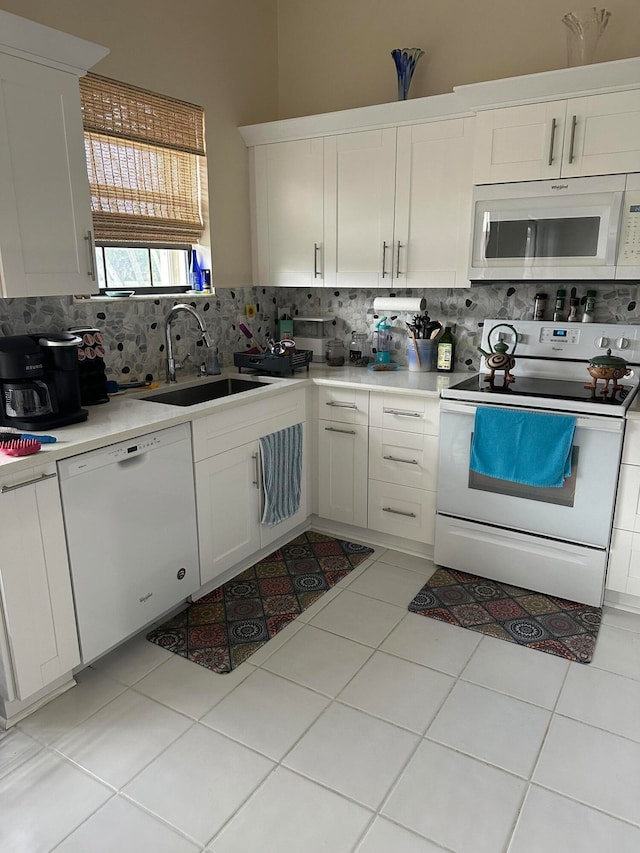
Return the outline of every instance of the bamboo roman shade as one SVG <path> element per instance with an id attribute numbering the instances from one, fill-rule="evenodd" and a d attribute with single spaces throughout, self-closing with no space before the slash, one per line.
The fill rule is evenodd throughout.
<path id="1" fill-rule="evenodd" d="M 204 133 L 204 113 L 201 107 L 93 74 L 80 79 L 86 155 L 90 186 L 95 240 L 111 243 L 198 243 L 203 229 L 201 194 L 201 159 L 205 156 Z"/>

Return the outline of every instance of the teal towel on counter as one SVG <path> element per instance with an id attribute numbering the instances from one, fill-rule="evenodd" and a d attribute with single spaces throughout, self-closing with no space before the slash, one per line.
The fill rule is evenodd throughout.
<path id="1" fill-rule="evenodd" d="M 263 486 L 265 501 L 262 522 L 269 525 L 274 525 L 293 515 L 300 507 L 301 489 L 303 428 L 301 423 L 260 438 Z"/>
<path id="2" fill-rule="evenodd" d="M 487 476 L 539 487 L 562 487 L 565 478 L 571 476 L 571 455 L 576 418 L 572 416 L 487 407 L 479 407 L 476 411 L 470 463 L 471 470 Z"/>

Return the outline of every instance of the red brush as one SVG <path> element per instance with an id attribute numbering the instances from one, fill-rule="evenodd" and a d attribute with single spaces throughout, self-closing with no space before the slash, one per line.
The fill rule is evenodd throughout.
<path id="1" fill-rule="evenodd" d="M 33 454 L 39 451 L 42 445 L 38 440 L 32 439 L 14 439 L 0 444 L 0 451 L 6 455 L 15 457 L 20 456 L 24 456 Z"/>

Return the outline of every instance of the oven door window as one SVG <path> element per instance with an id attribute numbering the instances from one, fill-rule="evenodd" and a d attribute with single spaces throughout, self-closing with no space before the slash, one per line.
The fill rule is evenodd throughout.
<path id="1" fill-rule="evenodd" d="M 571 462 L 571 476 L 566 478 L 561 488 L 543 488 L 487 476 L 469 469 L 468 488 L 480 491 L 537 501 L 568 507 L 573 507 L 575 502 L 576 484 L 578 475 L 579 455 L 579 447 L 575 446 L 572 449 Z"/>

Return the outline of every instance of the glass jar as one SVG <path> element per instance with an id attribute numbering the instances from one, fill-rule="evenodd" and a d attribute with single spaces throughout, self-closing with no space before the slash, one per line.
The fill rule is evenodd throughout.
<path id="1" fill-rule="evenodd" d="M 343 366 L 345 363 L 345 346 L 342 340 L 336 338 L 328 341 L 326 351 L 326 361 L 329 366 Z"/>
<path id="2" fill-rule="evenodd" d="M 368 336 L 366 332 L 360 333 L 353 331 L 352 334 L 352 339 L 349 346 L 349 362 L 355 364 L 362 364 L 368 362 Z"/>

